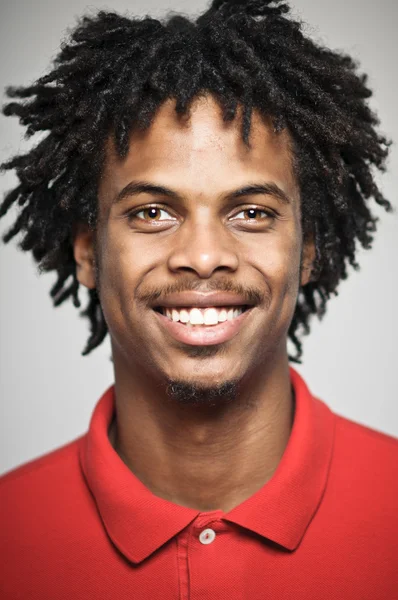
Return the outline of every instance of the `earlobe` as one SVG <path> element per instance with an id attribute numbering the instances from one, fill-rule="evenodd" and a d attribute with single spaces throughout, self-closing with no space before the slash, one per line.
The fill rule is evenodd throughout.
<path id="1" fill-rule="evenodd" d="M 78 224 L 75 232 L 73 244 L 75 263 L 76 261 L 76 275 L 78 282 L 90 289 L 96 288 L 95 273 L 94 233 L 86 224 Z"/>
<path id="2" fill-rule="evenodd" d="M 304 246 L 302 262 L 301 271 L 301 287 L 303 287 L 311 281 L 312 281 L 312 276 L 313 266 L 315 259 L 316 253 L 314 240 L 312 238 L 306 242 Z"/>

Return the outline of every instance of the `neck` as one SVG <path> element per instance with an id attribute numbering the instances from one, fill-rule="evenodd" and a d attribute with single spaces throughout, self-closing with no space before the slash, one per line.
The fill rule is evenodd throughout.
<path id="1" fill-rule="evenodd" d="M 150 392 L 142 373 L 136 376 L 129 371 L 115 367 L 116 418 L 112 424 L 109 433 L 110 442 L 120 457 L 130 469 L 153 494 L 177 504 L 205 512 L 216 510 L 228 512 L 259 490 L 273 476 L 285 449 L 290 435 L 294 413 L 294 399 L 290 379 L 287 359 L 267 370 L 261 370 L 267 374 L 259 377 L 252 373 L 250 377 L 250 391 L 243 381 L 234 403 L 223 406 L 202 408 L 176 405 L 159 393 L 159 386 Z"/>

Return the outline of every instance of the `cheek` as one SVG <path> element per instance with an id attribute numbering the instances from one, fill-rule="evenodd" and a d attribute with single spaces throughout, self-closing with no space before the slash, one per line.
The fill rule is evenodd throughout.
<path id="1" fill-rule="evenodd" d="M 134 304 L 134 295 L 138 277 L 137 256 L 125 235 L 117 235 L 117 232 L 105 231 L 102 236 L 100 262 L 100 288 L 101 304 L 109 329 L 116 327 L 118 323 L 122 323 L 126 317 L 126 312 L 131 310 Z"/>
<path id="2" fill-rule="evenodd" d="M 282 325 L 283 331 L 286 335 L 294 314 L 298 295 L 300 280 L 300 252 L 301 248 L 300 243 L 296 242 L 286 246 L 285 250 L 284 259 L 280 264 L 275 273 L 275 281 L 278 288 L 278 311 L 279 321 Z M 282 336 L 282 331 L 278 334 Z"/>
<path id="3" fill-rule="evenodd" d="M 248 264 L 255 268 L 261 275 L 266 296 L 265 305 L 268 314 L 264 320 L 264 339 L 277 341 L 285 338 L 294 314 L 299 286 L 300 254 L 301 249 L 300 240 L 294 231 L 290 231 L 286 228 L 282 233 L 273 232 L 263 238 L 262 243 L 251 246 L 247 251 Z M 264 348 L 269 347 L 268 342 Z"/>
<path id="4" fill-rule="evenodd" d="M 114 327 L 121 328 L 123 323 L 127 323 L 135 318 L 140 318 L 138 314 L 142 307 L 137 301 L 141 287 L 147 283 L 148 275 L 153 272 L 164 264 L 165 247 L 151 240 L 151 236 L 133 234 L 125 225 L 121 226 L 109 226 L 103 237 L 101 249 L 101 301 L 103 309 L 109 328 Z"/>
<path id="5" fill-rule="evenodd" d="M 296 287 L 300 262 L 300 243 L 296 236 L 286 229 L 279 233 L 275 232 L 271 232 L 256 243 L 246 247 L 244 253 L 245 261 L 261 272 L 266 285 L 268 284 L 273 294 L 283 295 L 293 288 Z"/>

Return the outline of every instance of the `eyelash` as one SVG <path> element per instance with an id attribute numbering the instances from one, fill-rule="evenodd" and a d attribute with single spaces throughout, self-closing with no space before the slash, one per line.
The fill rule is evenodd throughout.
<path id="1" fill-rule="evenodd" d="M 168 211 L 162 206 L 156 205 L 152 205 L 142 208 L 133 210 L 127 213 L 127 217 L 130 223 L 141 211 L 142 213 L 151 209 L 155 209 L 166 212 Z M 274 220 L 277 218 L 277 214 L 272 211 L 261 208 L 255 207 L 249 207 L 244 209 L 243 209 L 237 213 L 244 212 L 251 210 L 266 214 L 268 219 Z M 159 223 L 166 222 L 167 219 L 163 220 L 157 221 L 156 220 L 152 221 L 154 223 Z M 151 221 L 147 221 L 138 216 L 138 218 L 146 223 L 150 223 Z M 256 222 L 256 219 L 249 219 L 245 222 Z"/>

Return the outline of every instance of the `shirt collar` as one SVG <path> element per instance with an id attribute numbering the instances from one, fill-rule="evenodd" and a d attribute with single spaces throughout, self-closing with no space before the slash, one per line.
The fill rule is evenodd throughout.
<path id="1" fill-rule="evenodd" d="M 334 431 L 334 414 L 322 401 L 314 397 L 299 373 L 289 366 L 290 376 L 295 395 L 295 409 L 294 420 L 288 443 L 278 466 L 271 479 L 257 492 L 241 504 L 222 516 L 224 520 L 240 525 L 268 539 L 289 550 L 294 550 L 300 542 L 320 503 L 326 486 L 333 447 Z M 131 472 L 113 448 L 108 437 L 108 431 L 115 412 L 114 386 L 111 386 L 102 396 L 94 409 L 87 434 L 82 438 L 80 448 L 80 462 L 87 484 L 93 495 L 107 533 L 118 549 L 132 562 L 139 563 L 181 531 L 199 515 L 201 511 L 180 506 L 156 496 Z"/>

